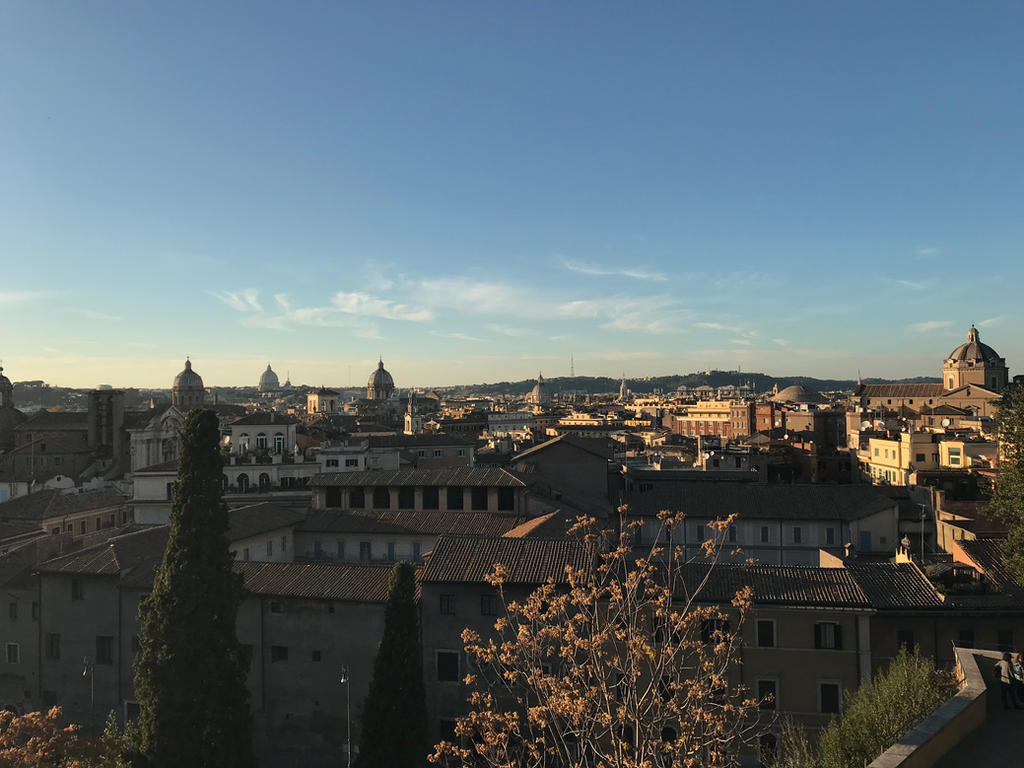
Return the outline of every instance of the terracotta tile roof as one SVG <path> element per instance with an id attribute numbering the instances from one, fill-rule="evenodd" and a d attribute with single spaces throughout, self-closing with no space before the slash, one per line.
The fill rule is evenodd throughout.
<path id="1" fill-rule="evenodd" d="M 568 538 L 567 530 L 576 522 L 577 514 L 568 512 L 564 510 L 558 510 L 529 520 L 502 534 L 509 538 L 544 538 L 549 539 Z"/>
<path id="2" fill-rule="evenodd" d="M 449 486 L 478 487 L 524 487 L 523 482 L 501 468 L 484 468 L 454 467 L 444 469 L 428 470 L 368 471 L 318 474 L 314 477 L 312 486 Z"/>
<path id="3" fill-rule="evenodd" d="M 937 397 L 943 395 L 944 389 L 942 383 L 919 383 L 917 384 L 892 384 L 864 385 L 861 393 L 863 397 L 880 398 L 912 398 Z"/>
<path id="4" fill-rule="evenodd" d="M 566 564 L 582 569 L 587 567 L 592 560 L 591 549 L 578 541 L 569 539 L 552 540 L 521 538 L 482 538 L 446 536 L 440 539 L 428 559 L 421 578 L 422 583 L 437 582 L 482 583 L 498 562 L 508 569 L 508 584 L 527 585 L 538 585 L 550 578 L 564 584 Z"/>
<path id="5" fill-rule="evenodd" d="M 246 589 L 255 594 L 325 600 L 384 603 L 387 599 L 391 565 L 336 564 L 332 563 L 284 563 L 247 561 L 235 564 L 235 570 L 243 575 Z"/>
<path id="6" fill-rule="evenodd" d="M 955 542 L 973 562 L 1002 589 L 1024 598 L 1024 587 L 1008 568 L 1003 550 L 1005 539 L 997 538 L 981 538 L 972 540 L 964 539 Z"/>
<path id="7" fill-rule="evenodd" d="M 350 510 L 345 512 L 333 511 L 314 511 L 298 526 L 299 530 L 310 532 L 391 533 L 406 533 L 436 535 L 455 534 L 486 536 L 500 536 L 525 521 L 523 516 L 493 514 L 485 512 L 374 510 Z"/>
<path id="8" fill-rule="evenodd" d="M 688 563 L 683 567 L 679 595 L 693 595 L 700 588 L 698 598 L 699 602 L 728 603 L 740 589 L 749 586 L 753 588 L 753 601 L 758 604 L 870 609 L 870 601 L 851 573 L 841 568 L 818 568 L 814 567 L 719 563 L 712 566 L 704 563 Z M 708 583 L 699 588 L 706 574 Z"/>
<path id="9" fill-rule="evenodd" d="M 926 609 L 941 608 L 945 606 L 944 601 L 916 566 L 910 563 L 872 562 L 859 563 L 855 561 L 847 564 L 846 569 L 853 577 L 867 596 L 873 607 L 877 609 Z"/>
<path id="10" fill-rule="evenodd" d="M 39 522 L 50 517 L 121 506 L 127 503 L 127 498 L 112 490 L 101 490 L 78 493 L 64 493 L 59 490 L 44 490 L 11 499 L 0 504 L 0 521 L 27 520 Z"/>
<path id="11" fill-rule="evenodd" d="M 797 485 L 720 482 L 671 483 L 644 493 L 633 494 L 626 500 L 634 514 L 651 515 L 665 509 L 683 512 L 690 518 L 718 519 L 735 513 L 742 519 L 832 519 L 855 520 L 897 506 L 896 502 L 870 485 Z"/>

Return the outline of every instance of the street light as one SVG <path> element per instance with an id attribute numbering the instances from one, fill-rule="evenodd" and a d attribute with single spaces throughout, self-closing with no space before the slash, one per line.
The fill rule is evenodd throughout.
<path id="1" fill-rule="evenodd" d="M 351 720 L 350 695 L 350 675 L 347 665 L 343 665 L 339 681 L 346 686 L 346 710 L 347 732 L 346 753 L 347 751 L 347 767 L 351 768 L 352 764 Z"/>
<path id="2" fill-rule="evenodd" d="M 89 727 L 91 732 L 93 729 L 93 716 L 95 696 L 95 665 L 88 655 L 83 658 L 83 668 L 82 677 L 90 677 L 90 697 L 89 720 Z"/>

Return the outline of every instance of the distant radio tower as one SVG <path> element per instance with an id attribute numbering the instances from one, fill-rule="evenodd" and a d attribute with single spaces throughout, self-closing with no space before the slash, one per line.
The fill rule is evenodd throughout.
<path id="1" fill-rule="evenodd" d="M 574 366 L 574 359 L 572 353 L 570 356 L 570 377 L 573 378 L 575 377 Z"/>

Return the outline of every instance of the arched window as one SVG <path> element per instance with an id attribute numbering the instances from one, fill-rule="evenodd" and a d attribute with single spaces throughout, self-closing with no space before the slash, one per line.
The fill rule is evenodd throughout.
<path id="1" fill-rule="evenodd" d="M 239 492 L 244 493 L 248 492 L 250 483 L 247 473 L 240 473 L 237 478 L 237 483 Z"/>
<path id="2" fill-rule="evenodd" d="M 256 435 L 256 449 L 266 449 L 268 446 L 266 433 L 261 432 Z"/>
<path id="3" fill-rule="evenodd" d="M 259 485 L 259 489 L 261 492 L 268 489 L 270 485 L 271 481 L 269 474 L 264 472 L 265 473 L 260 473 L 258 480 Z"/>

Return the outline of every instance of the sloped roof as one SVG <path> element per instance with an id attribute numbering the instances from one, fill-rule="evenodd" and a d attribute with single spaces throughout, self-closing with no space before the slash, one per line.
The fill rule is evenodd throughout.
<path id="1" fill-rule="evenodd" d="M 861 392 L 862 396 L 873 398 L 912 398 L 937 397 L 943 394 L 944 390 L 942 383 L 917 383 L 915 384 L 886 384 L 864 385 Z"/>
<path id="2" fill-rule="evenodd" d="M 849 571 L 841 568 L 820 568 L 814 567 L 724 563 L 710 564 L 694 562 L 683 565 L 681 583 L 676 591 L 682 595 L 696 595 L 699 602 L 729 603 L 738 591 L 748 586 L 753 589 L 753 601 L 758 604 L 790 605 L 845 608 L 870 608 L 870 600 Z M 708 580 L 700 587 L 706 576 Z"/>
<path id="3" fill-rule="evenodd" d="M 944 607 L 945 602 L 915 565 L 908 563 L 876 562 L 857 562 L 846 563 L 845 568 L 854 578 L 868 597 L 873 607 L 880 609 L 923 609 Z"/>
<path id="4" fill-rule="evenodd" d="M 312 481 L 314 486 L 360 487 L 375 486 L 447 486 L 480 487 L 524 487 L 523 482 L 501 468 L 484 468 L 455 467 L 435 470 L 363 471 L 357 472 L 317 474 Z"/>
<path id="5" fill-rule="evenodd" d="M 437 582 L 484 583 L 496 564 L 501 563 L 508 569 L 507 584 L 538 585 L 551 578 L 560 583 L 566 583 L 565 569 L 568 564 L 579 569 L 586 569 L 592 561 L 591 548 L 573 539 L 483 538 L 446 536 L 440 539 L 429 557 L 421 578 L 422 583 Z"/>
<path id="6" fill-rule="evenodd" d="M 79 493 L 65 493 L 60 490 L 44 490 L 11 499 L 0 504 L 0 520 L 6 521 L 15 520 L 30 520 L 39 522 L 50 517 L 72 514 L 98 509 L 104 509 L 127 504 L 127 498 L 113 490 L 104 489 Z"/>
<path id="7" fill-rule="evenodd" d="M 652 491 L 632 495 L 627 499 L 631 512 L 642 515 L 653 515 L 662 510 L 680 511 L 691 517 L 718 519 L 734 514 L 743 519 L 831 519 L 856 520 L 896 506 L 896 502 L 870 485 L 801 485 L 719 482 L 690 482 L 656 487 Z"/>
<path id="8" fill-rule="evenodd" d="M 16 427 L 16 431 L 23 432 L 38 430 L 44 430 L 59 431 L 63 430 L 84 431 L 88 430 L 88 413 L 84 411 L 54 411 L 40 410 Z"/>
<path id="9" fill-rule="evenodd" d="M 285 426 L 298 423 L 299 420 L 290 415 L 273 412 L 255 412 L 246 415 L 232 422 L 230 426 Z"/>
<path id="10" fill-rule="evenodd" d="M 999 538 L 979 538 L 974 540 L 964 539 L 955 542 L 973 562 L 1002 589 L 1024 595 L 1024 588 L 1007 565 L 1004 551 L 1005 539 Z"/>
<path id="11" fill-rule="evenodd" d="M 262 502 L 229 510 L 229 524 L 228 537 L 230 541 L 239 541 L 264 533 L 295 525 L 306 519 L 307 513 L 305 509 L 272 502 Z"/>
<path id="12" fill-rule="evenodd" d="M 476 446 L 476 441 L 462 436 L 448 433 L 438 433 L 436 434 L 423 434 L 407 435 L 403 434 L 383 435 L 371 435 L 366 438 L 369 442 L 369 448 L 389 448 L 445 446 L 457 446 L 461 447 Z"/>
<path id="13" fill-rule="evenodd" d="M 265 595 L 343 601 L 383 603 L 387 601 L 390 573 L 393 566 L 381 564 L 288 563 L 247 561 L 235 563 L 235 570 L 242 574 L 246 589 L 252 593 Z"/>
<path id="14" fill-rule="evenodd" d="M 542 538 L 549 539 L 568 538 L 568 530 L 576 521 L 577 513 L 571 513 L 564 510 L 556 510 L 556 511 L 528 520 L 506 532 L 504 536 L 510 538 Z"/>
<path id="15" fill-rule="evenodd" d="M 387 533 L 407 533 L 433 535 L 456 534 L 488 536 L 500 536 L 523 522 L 523 516 L 505 515 L 465 511 L 352 510 L 344 512 L 332 511 L 314 511 L 298 526 L 299 530 L 310 532 Z"/>
<path id="16" fill-rule="evenodd" d="M 564 434 L 529 448 L 513 456 L 512 461 L 517 461 L 523 458 L 531 456 L 559 444 L 572 447 L 586 452 L 603 459 L 609 459 L 611 455 L 606 442 L 602 444 L 600 440 L 580 438 L 569 434 Z"/>

